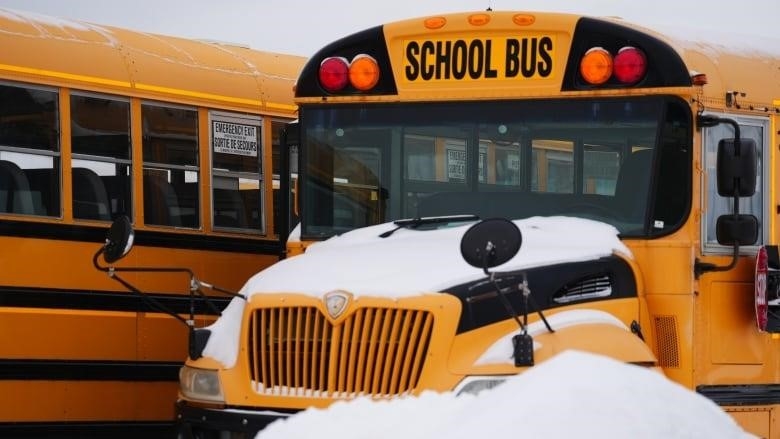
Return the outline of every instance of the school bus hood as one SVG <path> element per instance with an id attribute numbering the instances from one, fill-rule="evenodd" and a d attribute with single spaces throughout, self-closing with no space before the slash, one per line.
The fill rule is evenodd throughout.
<path id="1" fill-rule="evenodd" d="M 309 246 L 304 254 L 284 260 L 255 275 L 245 286 L 244 293 L 248 295 L 263 293 L 295 293 L 321 297 L 332 290 L 343 290 L 359 296 L 403 297 L 441 291 L 453 286 L 483 278 L 485 272 L 466 263 L 461 256 L 460 243 L 462 236 L 472 224 L 428 230 L 401 228 L 384 239 L 378 235 L 398 227 L 393 223 L 386 223 L 352 231 Z M 514 221 L 521 231 L 523 238 L 521 249 L 515 257 L 492 270 L 500 272 L 571 262 L 591 260 L 618 253 L 630 258 L 630 251 L 618 238 L 618 231 L 611 225 L 586 219 L 570 217 L 533 217 Z"/>
<path id="2" fill-rule="evenodd" d="M 398 228 L 394 223 L 385 223 L 352 231 L 310 246 L 304 254 L 281 261 L 257 274 L 246 283 L 241 292 L 250 302 L 253 295 L 266 294 L 302 295 L 321 299 L 328 293 L 337 290 L 348 292 L 355 298 L 360 296 L 395 299 L 408 298 L 426 294 L 433 294 L 485 278 L 484 272 L 467 264 L 460 254 L 460 239 L 472 224 L 428 230 L 399 229 L 385 238 L 380 237 L 381 233 Z M 595 260 L 617 254 L 625 258 L 632 258 L 630 251 L 618 238 L 618 231 L 611 225 L 591 220 L 569 217 L 534 217 L 514 221 L 521 231 L 523 243 L 517 255 L 504 264 L 494 268 L 496 272 L 521 270 L 552 265 Z M 227 368 L 231 368 L 237 359 L 242 317 L 247 301 L 234 299 L 210 328 L 212 334 L 202 354 L 217 360 Z"/>

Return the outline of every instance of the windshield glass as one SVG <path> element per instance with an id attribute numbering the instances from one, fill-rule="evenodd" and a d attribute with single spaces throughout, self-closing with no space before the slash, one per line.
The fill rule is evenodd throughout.
<path id="1" fill-rule="evenodd" d="M 668 233 L 681 223 L 689 204 L 690 142 L 690 111 L 685 103 L 675 98 L 659 96 L 648 98 L 398 104 L 301 106 L 301 165 L 299 169 L 302 237 L 318 238 L 332 236 L 352 229 L 404 218 L 474 214 L 482 218 L 501 217 L 515 219 L 537 216 L 565 215 L 594 219 L 614 225 L 623 235 L 644 236 Z"/>

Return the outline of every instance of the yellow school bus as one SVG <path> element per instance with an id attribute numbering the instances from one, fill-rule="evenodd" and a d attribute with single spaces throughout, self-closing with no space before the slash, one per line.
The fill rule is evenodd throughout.
<path id="1" fill-rule="evenodd" d="M 183 39 L 2 9 L 0 17 L 0 225 L 0 437 L 95 437 L 137 437 L 160 432 L 172 436 L 179 367 L 187 354 L 187 328 L 93 266 L 93 254 L 102 247 L 111 221 L 122 215 L 133 219 L 136 248 L 120 266 L 187 267 L 200 279 L 229 290 L 237 290 L 249 275 L 277 261 L 280 253 L 273 212 L 273 191 L 280 132 L 296 115 L 292 86 L 305 60 L 301 57 L 262 52 L 235 45 Z M 182 273 L 124 273 L 124 278 L 154 297 L 166 309 L 185 316 L 190 310 L 188 276 Z M 196 325 L 203 325 L 216 318 L 216 312 L 198 301 Z M 208 290 L 218 310 L 230 297 Z"/>
<path id="2" fill-rule="evenodd" d="M 296 174 L 294 202 L 300 219 L 287 239 L 287 258 L 251 278 L 210 330 L 208 342 L 188 359 L 181 375 L 178 408 L 184 434 L 211 432 L 253 433 L 274 420 L 305 409 L 361 396 L 385 398 L 431 390 L 466 393 L 488 388 L 567 349 L 577 349 L 660 370 L 672 380 L 714 401 L 758 437 L 780 438 L 780 301 L 778 294 L 777 156 L 780 101 L 778 49 L 758 40 L 751 46 L 687 36 L 684 31 L 656 32 L 616 19 L 538 12 L 483 11 L 422 17 L 378 26 L 328 44 L 306 63 L 295 87 L 300 119 L 287 130 L 290 168 Z"/>

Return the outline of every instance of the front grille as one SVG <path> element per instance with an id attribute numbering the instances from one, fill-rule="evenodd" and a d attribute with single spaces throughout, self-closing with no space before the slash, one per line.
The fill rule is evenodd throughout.
<path id="1" fill-rule="evenodd" d="M 612 281 L 608 275 L 597 275 L 566 285 L 553 296 L 553 300 L 557 303 L 568 303 L 590 299 L 607 297 L 612 294 Z"/>
<path id="2" fill-rule="evenodd" d="M 313 397 L 347 398 L 365 395 L 379 397 L 404 394 L 413 390 L 417 385 L 429 345 L 433 324 L 433 315 L 427 311 L 377 308 L 360 308 L 335 326 L 315 307 L 259 308 L 252 313 L 249 337 L 249 367 L 255 389 L 259 394 Z"/>

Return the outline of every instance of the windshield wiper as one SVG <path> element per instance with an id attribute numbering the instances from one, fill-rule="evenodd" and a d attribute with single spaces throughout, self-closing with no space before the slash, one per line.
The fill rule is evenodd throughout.
<path id="1" fill-rule="evenodd" d="M 416 229 L 424 225 L 476 221 L 480 219 L 478 215 L 451 215 L 447 216 L 421 217 L 397 220 L 393 222 L 397 227 L 382 233 L 379 237 L 384 238 L 388 237 L 401 228 Z"/>

